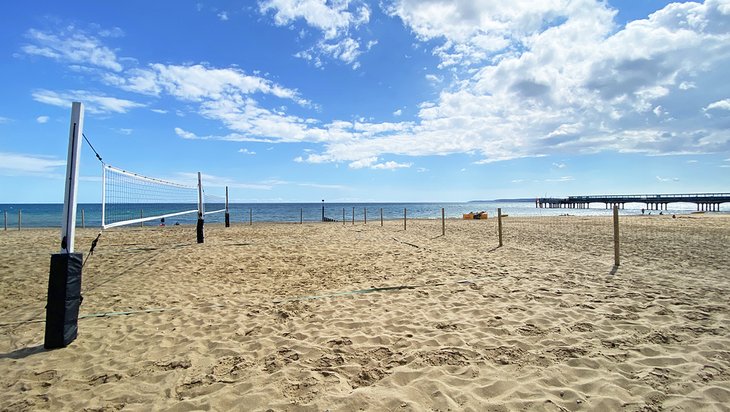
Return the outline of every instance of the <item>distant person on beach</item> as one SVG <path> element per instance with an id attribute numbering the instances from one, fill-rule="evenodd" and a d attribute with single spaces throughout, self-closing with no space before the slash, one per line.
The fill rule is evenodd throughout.
<path id="1" fill-rule="evenodd" d="M 645 213 L 645 209 L 643 207 L 641 210 L 642 215 L 646 214 Z"/>
<path id="2" fill-rule="evenodd" d="M 160 225 L 162 227 L 166 226 L 165 225 L 165 218 L 161 218 Z"/>

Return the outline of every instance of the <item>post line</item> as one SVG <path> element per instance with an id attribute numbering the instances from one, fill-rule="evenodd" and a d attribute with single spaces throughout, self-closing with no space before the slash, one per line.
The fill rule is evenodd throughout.
<path id="1" fill-rule="evenodd" d="M 502 223 L 502 215 L 501 208 L 497 208 L 498 218 L 498 231 L 499 243 L 499 247 L 502 247 L 503 245 Z"/>

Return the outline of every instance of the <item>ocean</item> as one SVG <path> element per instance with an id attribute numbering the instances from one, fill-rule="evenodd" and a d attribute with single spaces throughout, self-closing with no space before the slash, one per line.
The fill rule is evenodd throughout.
<path id="1" fill-rule="evenodd" d="M 439 219 L 443 207 L 447 218 L 461 218 L 464 213 L 483 211 L 487 211 L 490 218 L 496 216 L 497 208 L 501 208 L 503 214 L 514 216 L 555 216 L 565 214 L 581 216 L 607 216 L 611 214 L 611 210 L 605 208 L 604 204 L 593 203 L 591 209 L 556 209 L 536 208 L 533 201 L 516 202 L 512 201 L 482 201 L 474 202 L 380 203 L 324 203 L 326 217 L 341 222 L 344 208 L 346 222 L 351 222 L 354 207 L 356 222 L 362 222 L 366 208 L 368 221 L 379 221 L 381 207 L 385 220 L 402 219 L 405 208 L 408 218 L 421 219 Z M 322 218 L 322 204 L 318 203 L 230 203 L 229 208 L 232 223 L 249 222 L 249 217 L 255 222 L 300 222 L 300 215 L 304 222 L 320 222 Z M 62 204 L 0 204 L 1 223 L 9 229 L 17 229 L 19 214 L 23 228 L 61 227 Z M 115 210 L 124 209 L 127 218 L 132 219 L 141 216 L 152 216 L 166 212 L 170 206 L 163 204 L 133 204 L 116 205 Z M 101 227 L 101 204 L 84 203 L 77 206 L 77 226 L 82 227 L 82 209 L 84 216 L 83 227 Z M 696 205 L 691 203 L 670 204 L 664 214 L 688 214 L 696 210 Z M 166 225 L 183 224 L 195 224 L 196 213 L 186 215 L 166 218 Z M 620 213 L 627 215 L 638 215 L 645 206 L 643 203 L 627 203 Z M 223 212 L 205 216 L 206 223 L 222 223 L 224 219 Z M 219 210 L 223 205 L 206 205 L 206 210 Z M 720 213 L 729 213 L 730 207 L 723 204 Z M 160 225 L 158 220 L 143 223 L 149 226 Z M 657 214 L 661 212 L 645 210 L 645 213 Z M 188 209 L 196 209 L 196 205 L 189 205 Z"/>

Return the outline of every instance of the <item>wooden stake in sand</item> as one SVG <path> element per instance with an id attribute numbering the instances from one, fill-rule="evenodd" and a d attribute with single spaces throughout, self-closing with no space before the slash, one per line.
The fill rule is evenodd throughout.
<path id="1" fill-rule="evenodd" d="M 345 225 L 345 220 L 346 218 L 345 213 L 345 209 L 344 207 L 342 211 L 343 211 L 342 217 L 343 216 L 342 218 L 343 226 Z"/>
<path id="2" fill-rule="evenodd" d="M 383 225 L 383 210 L 384 209 L 380 208 L 380 214 L 381 228 Z"/>
<path id="3" fill-rule="evenodd" d="M 442 225 L 442 236 L 445 236 L 445 212 L 444 208 L 441 209 Z"/>
<path id="4" fill-rule="evenodd" d="M 356 224 L 355 223 L 355 207 L 353 207 L 352 210 L 352 225 Z"/>
<path id="5" fill-rule="evenodd" d="M 499 243 L 499 247 L 502 247 L 503 245 L 502 225 L 502 217 L 501 208 L 498 208 L 498 231 Z"/>
<path id="6" fill-rule="evenodd" d="M 367 208 L 364 208 L 364 224 L 367 224 Z"/>
<path id="7" fill-rule="evenodd" d="M 252 223 L 252 210 L 250 207 L 249 214 L 249 224 L 251 227 Z"/>
<path id="8" fill-rule="evenodd" d="M 406 224 L 407 214 L 407 210 L 408 209 L 404 208 L 404 232 L 406 229 Z"/>
<path id="9" fill-rule="evenodd" d="M 300 224 L 303 224 L 303 208 L 300 208 Z"/>
<path id="10" fill-rule="evenodd" d="M 619 233 L 619 222 L 618 207 L 616 204 L 613 209 L 614 238 L 614 258 L 615 266 L 618 267 L 620 263 L 620 256 Z"/>
<path id="11" fill-rule="evenodd" d="M 4 230 L 7 231 L 7 211 L 4 211 Z"/>
<path id="12" fill-rule="evenodd" d="M 20 232 L 22 225 L 22 210 L 19 210 L 18 213 L 18 229 Z"/>

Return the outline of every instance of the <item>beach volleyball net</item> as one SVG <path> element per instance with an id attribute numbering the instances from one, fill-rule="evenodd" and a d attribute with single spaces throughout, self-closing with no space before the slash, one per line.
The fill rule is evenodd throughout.
<path id="1" fill-rule="evenodd" d="M 123 226 L 161 220 L 167 218 L 186 215 L 193 216 L 200 211 L 199 192 L 199 187 L 150 177 L 124 170 L 104 164 L 102 176 L 102 229 L 106 229 Z"/>

